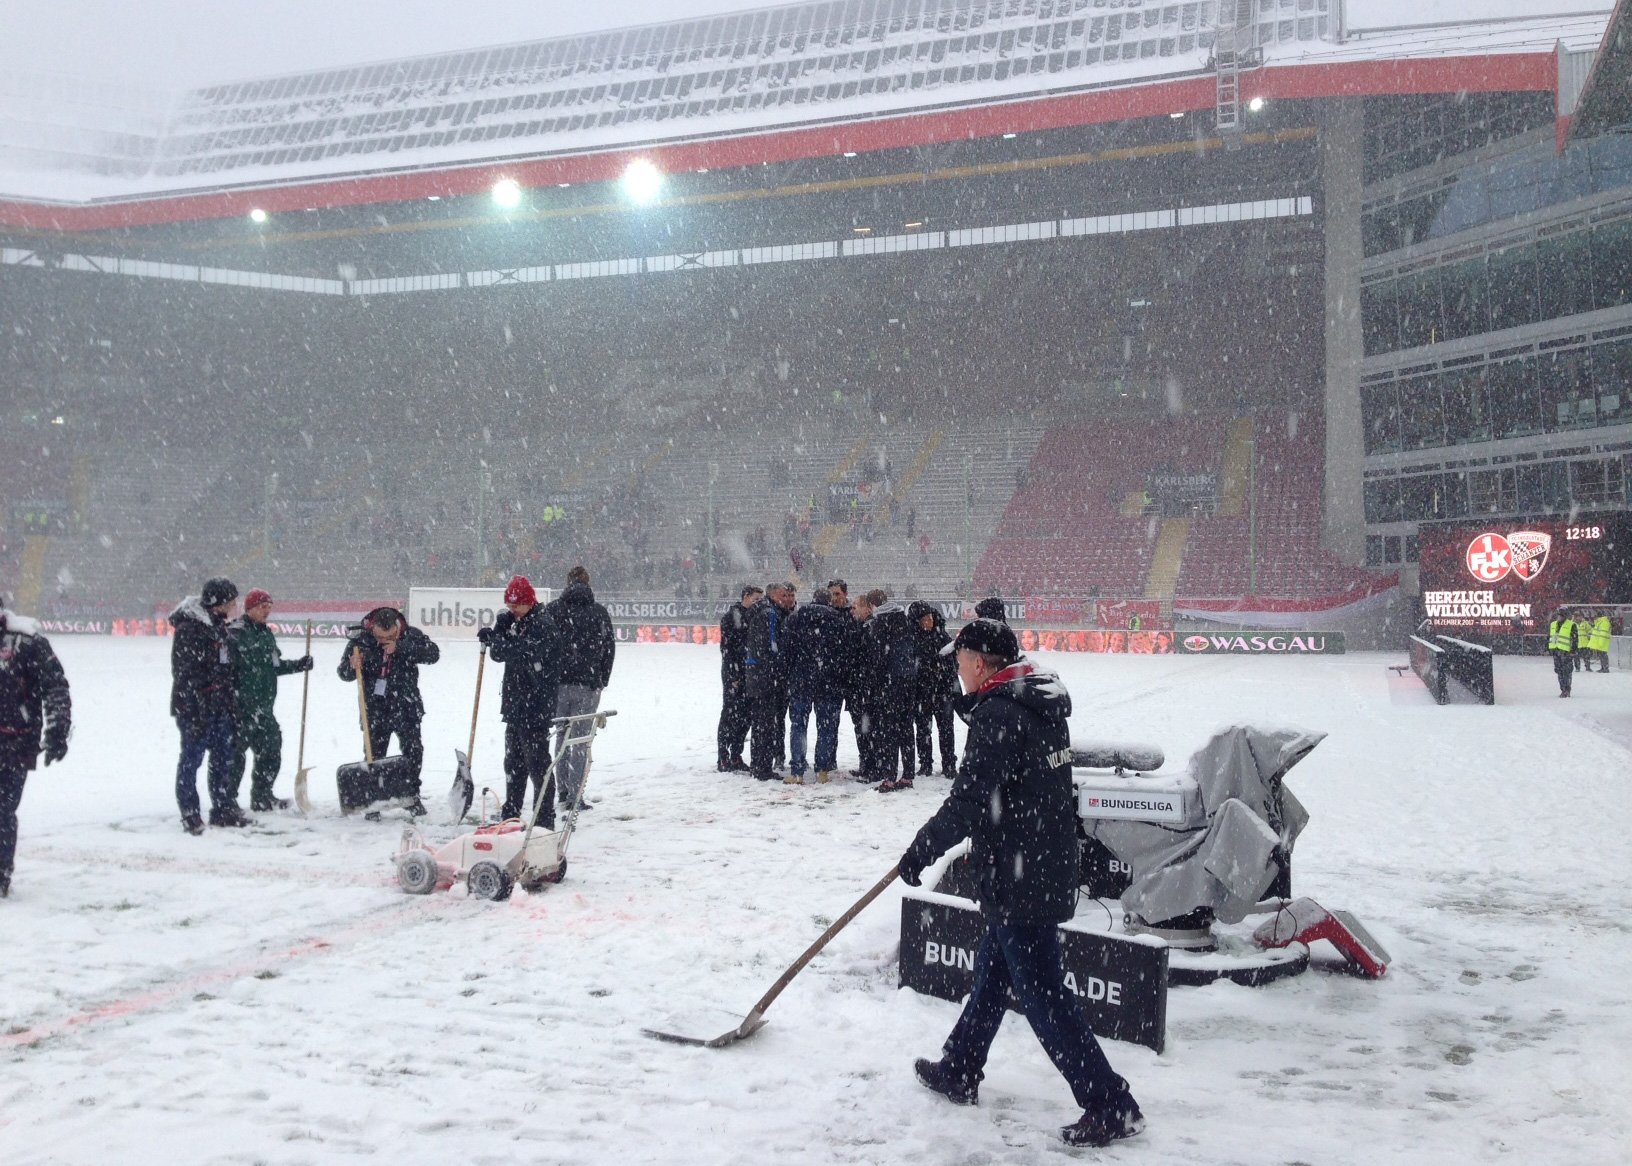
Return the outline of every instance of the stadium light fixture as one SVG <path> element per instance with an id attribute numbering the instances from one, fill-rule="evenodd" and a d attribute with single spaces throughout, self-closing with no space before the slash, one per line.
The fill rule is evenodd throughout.
<path id="1" fill-rule="evenodd" d="M 1265 99 L 1261 96 L 1254 96 L 1248 103 L 1248 108 L 1250 112 L 1257 113 L 1262 111 L 1265 105 Z"/>
<path id="2" fill-rule="evenodd" d="M 258 225 L 263 224 L 267 221 L 268 215 L 266 211 L 260 208 L 253 208 L 249 213 L 249 217 L 252 222 Z"/>
<path id="3" fill-rule="evenodd" d="M 1186 114 L 1182 111 L 1176 111 L 1178 112 L 1173 112 L 1169 115 L 1171 119 L 1182 119 Z"/>
<path id="4" fill-rule="evenodd" d="M 648 159 L 641 158 L 632 161 L 626 169 L 621 180 L 625 194 L 633 201 L 639 203 L 648 203 L 656 200 L 661 193 L 664 185 L 664 174 Z"/>
<path id="5" fill-rule="evenodd" d="M 1003 139 L 1007 140 L 1009 139 L 1013 139 L 1017 137 L 1017 133 L 1009 132 L 1002 135 Z"/>
<path id="6" fill-rule="evenodd" d="M 504 178 L 494 184 L 491 194 L 494 203 L 502 209 L 512 209 L 520 204 L 522 196 L 522 188 L 514 179 Z"/>
<path id="7" fill-rule="evenodd" d="M 843 151 L 843 157 L 852 158 L 857 156 L 857 151 Z"/>

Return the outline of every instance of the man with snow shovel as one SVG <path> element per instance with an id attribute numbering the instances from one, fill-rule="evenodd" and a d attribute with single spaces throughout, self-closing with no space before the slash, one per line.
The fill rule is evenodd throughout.
<path id="1" fill-rule="evenodd" d="M 555 820 L 555 776 L 552 769 L 550 730 L 558 703 L 560 650 L 558 632 L 546 608 L 538 604 L 535 591 L 527 578 L 514 576 L 503 593 L 507 611 L 499 613 L 492 628 L 481 628 L 477 635 L 495 662 L 505 663 L 500 712 L 506 726 L 504 765 L 507 787 L 501 815 L 506 820 L 520 817 L 529 781 L 533 784 L 539 824 L 553 831 Z"/>
<path id="2" fill-rule="evenodd" d="M 1073 916 L 1078 889 L 1079 857 L 1069 734 L 1070 696 L 1057 676 L 1021 659 L 1016 634 L 1005 624 L 982 617 L 965 626 L 947 650 L 955 653 L 964 694 L 954 705 L 969 727 L 965 752 L 949 797 L 914 838 L 897 866 L 902 881 L 917 887 L 926 866 L 966 837 L 972 841 L 968 860 L 978 880 L 980 907 L 989 929 L 976 954 L 973 989 L 938 1061 L 917 1060 L 915 1073 L 922 1084 L 957 1104 L 975 1104 L 989 1048 L 1001 1024 L 1011 990 L 1046 1052 L 1070 1085 L 1084 1115 L 1060 1134 L 1069 1145 L 1103 1146 L 1139 1133 L 1144 1120 L 1126 1082 L 1112 1070 L 1076 997 L 1067 986 L 1058 925 Z"/>
<path id="3" fill-rule="evenodd" d="M 420 727 L 426 712 L 418 684 L 418 666 L 440 661 L 440 647 L 419 629 L 408 626 L 401 612 L 385 605 L 367 613 L 359 629 L 348 640 L 337 671 L 341 680 L 353 684 L 361 672 L 370 742 L 374 758 L 386 758 L 391 736 L 395 734 L 408 767 L 407 784 L 412 799 L 407 809 L 412 817 L 420 817 L 427 813 L 418 795 L 424 752 Z M 368 818 L 377 817 L 377 811 L 369 811 Z"/>
<path id="4" fill-rule="evenodd" d="M 312 656 L 285 661 L 272 630 L 267 625 L 273 602 L 269 592 L 256 588 L 246 593 L 242 618 L 230 625 L 232 654 L 236 672 L 237 721 L 231 758 L 230 783 L 235 803 L 251 750 L 255 756 L 251 784 L 251 809 L 257 813 L 289 809 L 290 801 L 275 797 L 273 789 L 281 764 L 282 733 L 274 712 L 278 677 L 312 670 Z"/>

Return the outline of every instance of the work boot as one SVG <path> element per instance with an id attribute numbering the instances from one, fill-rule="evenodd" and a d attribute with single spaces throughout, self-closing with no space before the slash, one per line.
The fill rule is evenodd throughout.
<path id="1" fill-rule="evenodd" d="M 824 770 L 819 770 L 816 775 L 816 781 L 821 784 L 827 784 L 830 780 L 830 771 Z"/>
<path id="2" fill-rule="evenodd" d="M 804 785 L 804 780 L 802 774 L 790 772 L 783 780 L 784 784 L 795 785 Z"/>
<path id="3" fill-rule="evenodd" d="M 202 835 L 205 831 L 204 821 L 198 813 L 184 815 L 181 820 L 183 827 L 189 834 L 197 836 Z"/>
<path id="4" fill-rule="evenodd" d="M 1086 1111 L 1078 1121 L 1061 1129 L 1060 1133 L 1063 1141 L 1072 1146 L 1104 1147 L 1115 1141 L 1133 1137 L 1144 1130 L 1143 1115 L 1132 1098 L 1128 1097 L 1108 1110 L 1100 1111 Z"/>
<path id="5" fill-rule="evenodd" d="M 406 807 L 411 817 L 417 818 L 426 816 L 428 811 L 419 797 L 416 796 Z"/>
<path id="6" fill-rule="evenodd" d="M 956 1104 L 963 1105 L 975 1105 L 978 1100 L 978 1076 L 973 1078 L 954 1072 L 944 1061 L 936 1061 L 920 1058 L 915 1061 L 915 1074 L 920 1083 Z"/>
<path id="7" fill-rule="evenodd" d="M 902 790 L 909 790 L 913 788 L 913 778 L 909 776 L 898 778 L 888 778 L 878 783 L 877 792 L 894 792 Z"/>
<path id="8" fill-rule="evenodd" d="M 248 826 L 253 824 L 252 820 L 247 816 L 239 806 L 234 803 L 230 803 L 219 807 L 212 807 L 209 817 L 209 825 L 218 827 L 239 828 Z"/>
<path id="9" fill-rule="evenodd" d="M 259 796 L 252 799 L 251 806 L 252 811 L 264 813 L 286 811 L 291 808 L 291 802 L 287 799 L 270 796 Z"/>

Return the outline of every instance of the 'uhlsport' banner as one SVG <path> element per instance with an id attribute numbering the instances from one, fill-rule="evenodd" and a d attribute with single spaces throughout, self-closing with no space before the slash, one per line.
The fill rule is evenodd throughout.
<path id="1" fill-rule="evenodd" d="M 492 627 L 498 613 L 505 610 L 502 588 L 415 588 L 410 589 L 407 615 L 409 623 L 436 640 L 475 640 L 480 627 Z M 537 588 L 538 603 L 548 602 L 553 594 L 548 588 Z"/>

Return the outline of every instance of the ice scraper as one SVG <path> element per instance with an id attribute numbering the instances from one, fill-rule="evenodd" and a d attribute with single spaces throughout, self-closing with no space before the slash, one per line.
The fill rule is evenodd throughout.
<path id="1" fill-rule="evenodd" d="M 747 1038 L 764 1025 L 764 1015 L 773 1002 L 803 968 L 841 931 L 898 877 L 898 867 L 893 868 L 842 915 L 808 948 L 789 966 L 737 1026 L 711 1039 L 643 1028 L 643 1034 L 665 1042 L 712 1048 L 721 1048 Z"/>

